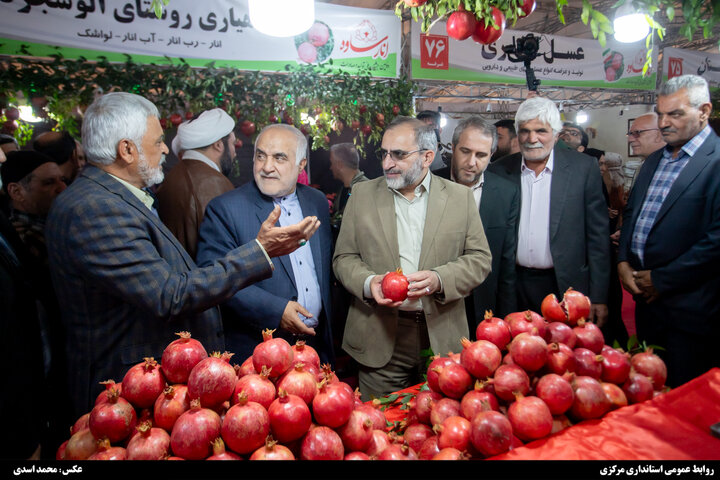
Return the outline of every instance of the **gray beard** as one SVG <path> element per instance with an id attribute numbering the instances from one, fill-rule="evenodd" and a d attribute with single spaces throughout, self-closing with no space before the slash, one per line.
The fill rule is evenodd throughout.
<path id="1" fill-rule="evenodd" d="M 146 159 L 144 153 L 141 152 L 139 157 L 138 166 L 138 172 L 146 187 L 150 187 L 154 185 L 162 183 L 164 179 L 164 174 L 162 166 L 165 162 L 165 155 L 163 155 L 161 161 L 156 169 L 152 169 Z"/>
<path id="2" fill-rule="evenodd" d="M 412 185 L 419 180 L 420 176 L 422 173 L 422 159 L 419 157 L 417 162 L 414 164 L 398 178 L 394 179 L 388 179 L 386 174 L 385 176 L 388 187 L 395 190 L 400 190 Z"/>

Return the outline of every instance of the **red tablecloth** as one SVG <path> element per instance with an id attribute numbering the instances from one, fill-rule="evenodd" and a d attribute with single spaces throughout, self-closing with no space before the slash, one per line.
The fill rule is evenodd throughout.
<path id="1" fill-rule="evenodd" d="M 581 422 L 549 437 L 529 443 L 508 453 L 492 458 L 506 460 L 720 460 L 720 439 L 712 436 L 709 426 L 720 421 L 720 369 L 714 368 L 703 375 L 650 401 L 628 406 L 609 413 L 601 419 Z M 394 406 L 386 411 L 387 420 L 394 421 L 404 418 L 406 412 Z M 401 392 L 417 391 L 417 386 Z"/>

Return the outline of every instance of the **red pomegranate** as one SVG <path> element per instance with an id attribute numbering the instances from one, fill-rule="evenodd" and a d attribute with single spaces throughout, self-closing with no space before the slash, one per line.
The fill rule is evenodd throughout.
<path id="1" fill-rule="evenodd" d="M 630 355 L 624 352 L 605 345 L 601 351 L 602 359 L 602 372 L 601 377 L 602 381 L 617 384 L 621 384 L 626 381 L 631 368 Z"/>
<path id="2" fill-rule="evenodd" d="M 332 383 L 320 382 L 318 391 L 312 401 L 312 410 L 314 418 L 318 424 L 334 428 L 339 427 L 347 422 L 354 407 L 354 395 L 349 393 L 340 383 Z"/>
<path id="3" fill-rule="evenodd" d="M 538 336 L 523 332 L 514 337 L 513 341 L 509 344 L 509 352 L 512 356 L 513 362 L 528 372 L 534 372 L 542 368 L 546 364 L 548 353 L 548 346 L 544 339 Z"/>
<path id="4" fill-rule="evenodd" d="M 127 460 L 127 452 L 125 448 L 117 446 L 113 447 L 107 438 L 104 438 L 98 441 L 98 450 L 90 456 L 87 460 Z"/>
<path id="5" fill-rule="evenodd" d="M 373 430 L 372 437 L 369 448 L 365 452 L 369 457 L 373 458 L 377 458 L 382 451 L 390 445 L 390 440 L 387 433 L 385 432 L 383 426 L 383 429 L 377 429 Z"/>
<path id="6" fill-rule="evenodd" d="M 453 363 L 452 359 L 448 357 L 442 357 L 436 354 L 432 359 L 427 369 L 427 383 L 429 388 L 433 391 L 438 393 L 442 393 L 438 382 L 439 372 L 447 365 Z"/>
<path id="7" fill-rule="evenodd" d="M 377 459 L 380 460 L 417 460 L 418 458 L 417 453 L 405 442 L 391 442 L 391 444 L 380 453 Z"/>
<path id="8" fill-rule="evenodd" d="M 240 456 L 231 452 L 227 452 L 223 441 L 221 438 L 217 438 L 212 442 L 213 454 L 205 460 L 214 461 L 237 460 L 243 460 Z"/>
<path id="9" fill-rule="evenodd" d="M 601 385 L 606 395 L 610 402 L 610 409 L 614 410 L 628 405 L 628 401 L 627 397 L 621 387 L 613 383 L 603 382 Z"/>
<path id="10" fill-rule="evenodd" d="M 511 340 L 512 338 L 509 326 L 504 320 L 493 316 L 492 311 L 486 311 L 484 320 L 480 322 L 476 328 L 476 340 L 486 340 L 496 345 L 500 350 L 504 350 L 506 346 Z"/>
<path id="11" fill-rule="evenodd" d="M 336 429 L 341 438 L 346 451 L 365 451 L 369 446 L 372 438 L 373 424 L 367 413 L 359 410 L 353 410 L 350 415 L 348 421 L 343 425 Z"/>
<path id="12" fill-rule="evenodd" d="M 440 449 L 447 448 L 455 448 L 461 451 L 465 451 L 470 444 L 471 422 L 466 418 L 459 416 L 453 416 L 445 419 L 442 424 L 433 426 L 433 430 L 438 434 L 438 446 Z"/>
<path id="13" fill-rule="evenodd" d="M 344 460 L 370 460 L 370 458 L 367 454 L 363 452 L 359 452 L 356 451 L 354 452 L 347 453 L 344 457 Z"/>
<path id="14" fill-rule="evenodd" d="M 122 383 L 117 383 L 113 380 L 110 379 L 99 383 L 104 386 L 104 389 L 96 398 L 94 405 L 101 403 L 107 402 L 109 398 L 108 394 L 112 388 L 116 389 L 121 396 L 122 392 Z"/>
<path id="15" fill-rule="evenodd" d="M 86 413 L 79 417 L 71 428 L 70 432 L 71 436 L 79 431 L 84 429 L 89 428 L 89 418 L 90 414 Z"/>
<path id="16" fill-rule="evenodd" d="M 238 394 L 243 393 L 247 394 L 248 401 L 257 402 L 267 409 L 276 397 L 276 386 L 268 378 L 270 372 L 267 367 L 263 367 L 260 374 L 252 373 L 239 378 L 236 383 L 231 399 L 231 405 L 237 404 Z"/>
<path id="17" fill-rule="evenodd" d="M 652 380 L 648 377 L 631 369 L 626 382 L 622 385 L 622 389 L 625 394 L 629 404 L 636 404 L 653 398 L 653 385 Z"/>
<path id="18" fill-rule="evenodd" d="M 552 373 L 541 377 L 535 387 L 535 395 L 539 398 L 548 406 L 552 415 L 559 415 L 565 413 L 572 406 L 574 398 L 574 393 L 570 383 L 565 377 Z"/>
<path id="19" fill-rule="evenodd" d="M 108 401 L 95 406 L 90 413 L 89 422 L 89 429 L 95 437 L 99 439 L 107 437 L 111 443 L 119 442 L 129 436 L 135 428 L 137 418 L 135 410 L 129 402 L 120 396 L 117 390 L 111 389 L 108 395 Z"/>
<path id="20" fill-rule="evenodd" d="M 505 321 L 509 326 L 513 338 L 519 334 L 524 332 L 541 337 L 547 341 L 549 337 L 547 329 L 547 324 L 542 316 L 532 311 L 529 310 L 521 312 L 516 312 L 509 314 L 505 317 Z"/>
<path id="21" fill-rule="evenodd" d="M 135 365 L 128 370 L 123 379 L 122 397 L 127 400 L 135 407 L 141 409 L 153 406 L 157 398 L 163 391 L 166 385 L 166 381 L 162 372 L 156 361 L 151 357 L 146 357 L 143 362 Z"/>
<path id="22" fill-rule="evenodd" d="M 577 339 L 576 344 L 576 348 L 579 347 L 586 348 L 599 355 L 604 345 L 604 338 L 602 332 L 599 327 L 593 323 L 584 321 L 582 318 L 577 322 L 577 326 L 573 328 L 573 331 L 576 335 Z"/>
<path id="23" fill-rule="evenodd" d="M 483 44 L 490 44 L 498 40 L 503 34 L 506 22 L 505 15 L 497 7 L 493 6 L 492 9 L 492 16 L 497 27 L 494 26 L 492 22 L 487 22 L 483 19 L 478 21 L 472 37 L 475 42 Z"/>
<path id="24" fill-rule="evenodd" d="M 249 460 L 295 460 L 295 457 L 291 450 L 285 446 L 277 443 L 270 435 L 266 439 L 265 445 L 259 448 L 250 456 Z"/>
<path id="25" fill-rule="evenodd" d="M 199 362 L 192 370 L 188 379 L 188 392 L 190 399 L 199 399 L 203 407 L 211 408 L 216 407 L 229 400 L 234 390 L 237 379 L 236 371 L 229 363 L 229 356 L 215 352 L 209 357 Z"/>
<path id="26" fill-rule="evenodd" d="M 438 435 L 433 435 L 426 439 L 418 451 L 418 456 L 420 460 L 431 460 L 440 450 L 438 446 Z"/>
<path id="27" fill-rule="evenodd" d="M 448 364 L 438 372 L 438 384 L 442 393 L 451 398 L 460 399 L 473 385 L 473 379 L 469 372 L 461 365 L 453 362 Z"/>
<path id="28" fill-rule="evenodd" d="M 544 318 L 549 322 L 567 322 L 567 314 L 561 302 L 559 302 L 555 294 L 551 293 L 544 298 L 541 304 L 541 312 Z"/>
<path id="29" fill-rule="evenodd" d="M 170 437 L 171 450 L 175 455 L 188 460 L 203 460 L 212 454 L 212 441 L 221 435 L 221 418 L 216 412 L 210 409 L 201 407 L 200 401 L 196 399 L 191 401 L 191 408 L 180 416 L 173 427 Z"/>
<path id="30" fill-rule="evenodd" d="M 571 348 L 575 348 L 577 340 L 577 336 L 571 327 L 565 323 L 559 322 L 553 322 L 548 324 L 548 329 L 550 333 L 550 338 L 549 343 L 562 343 Z"/>
<path id="31" fill-rule="evenodd" d="M 277 389 L 283 388 L 287 393 L 296 395 L 303 399 L 309 406 L 318 391 L 316 379 L 315 375 L 306 370 L 303 363 L 296 363 L 294 367 L 283 374 L 277 381 Z"/>
<path id="32" fill-rule="evenodd" d="M 589 316 L 591 308 L 591 302 L 589 298 L 583 294 L 570 288 L 564 293 L 563 300 L 564 307 L 568 315 L 567 322 L 572 326 L 576 325 L 580 319 L 587 319 Z"/>
<path id="33" fill-rule="evenodd" d="M 138 434 L 133 436 L 128 443 L 127 448 L 127 460 L 160 460 L 164 459 L 169 455 L 170 443 L 170 436 L 167 431 L 161 428 L 153 427 L 150 422 L 146 421 L 141 423 L 137 427 Z"/>
<path id="34" fill-rule="evenodd" d="M 508 418 L 513 428 L 513 433 L 522 440 L 527 441 L 538 439 L 549 435 L 552 429 L 553 421 L 552 414 L 548 406 L 540 398 L 532 396 L 524 397 L 521 395 L 516 395 L 516 401 L 511 404 L 508 409 Z"/>
<path id="35" fill-rule="evenodd" d="M 563 430 L 568 427 L 572 426 L 572 424 L 566 415 L 557 415 L 553 417 L 553 427 L 551 433 L 552 434 L 556 433 Z"/>
<path id="36" fill-rule="evenodd" d="M 445 397 L 433 403 L 430 418 L 431 425 L 442 424 L 446 418 L 453 416 L 461 416 L 460 402 L 454 399 Z"/>
<path id="37" fill-rule="evenodd" d="M 600 380 L 602 373 L 603 356 L 595 354 L 594 352 L 588 349 L 580 347 L 576 347 L 573 352 L 575 359 L 577 375 L 583 376 L 587 376 Z"/>
<path id="38" fill-rule="evenodd" d="M 64 459 L 67 460 L 87 460 L 91 455 L 97 451 L 97 439 L 89 429 L 83 429 L 72 435 L 65 448 Z"/>
<path id="39" fill-rule="evenodd" d="M 270 369 L 270 378 L 277 378 L 287 371 L 293 365 L 294 357 L 292 348 L 288 342 L 281 338 L 271 338 L 274 330 L 266 329 L 262 332 L 263 337 L 263 341 L 255 347 L 252 357 L 253 364 L 257 372 L 261 372 L 263 365 Z"/>
<path id="40" fill-rule="evenodd" d="M 571 347 L 563 343 L 551 343 L 548 347 L 548 359 L 546 363 L 547 370 L 558 375 L 562 375 L 568 372 L 576 372 L 576 363 L 574 353 Z"/>
<path id="41" fill-rule="evenodd" d="M 570 415 L 577 420 L 582 420 L 598 418 L 602 417 L 610 408 L 610 402 L 606 395 L 599 381 L 594 378 L 587 376 L 577 376 L 571 381 L 575 395 L 574 401 L 570 411 Z"/>
<path id="42" fill-rule="evenodd" d="M 313 347 L 307 345 L 305 341 L 299 340 L 292 347 L 294 355 L 294 363 L 304 363 L 306 366 L 313 365 L 319 370 L 321 365 L 319 355 Z"/>
<path id="43" fill-rule="evenodd" d="M 382 280 L 381 285 L 382 292 L 384 297 L 389 299 L 394 302 L 403 301 L 407 298 L 409 283 L 407 279 L 403 274 L 402 269 L 398 268 L 395 272 L 390 272 L 385 275 Z"/>
<path id="44" fill-rule="evenodd" d="M 61 444 L 56 452 L 55 459 L 58 460 L 65 460 L 65 455 L 67 444 L 69 443 L 69 439 L 68 439 Z"/>
<path id="45" fill-rule="evenodd" d="M 403 434 L 404 440 L 413 451 L 419 452 L 424 442 L 429 438 L 435 435 L 432 429 L 428 425 L 421 423 L 414 423 L 408 426 L 407 426 Z"/>
<path id="46" fill-rule="evenodd" d="M 386 427 L 387 421 L 384 411 L 380 409 L 380 404 L 374 402 L 369 404 L 366 403 L 355 407 L 355 410 L 360 410 L 367 414 L 370 419 L 372 420 L 374 429 L 383 429 Z"/>
<path id="47" fill-rule="evenodd" d="M 440 450 L 431 460 L 468 460 L 468 456 L 464 453 L 454 448 L 446 448 Z"/>
<path id="48" fill-rule="evenodd" d="M 461 354 L 461 364 L 470 374 L 479 379 L 490 377 L 501 363 L 502 359 L 502 354 L 499 348 L 491 342 L 486 340 L 480 340 L 473 342 L 466 338 L 462 338 L 461 343 L 463 347 Z"/>
<path id="49" fill-rule="evenodd" d="M 474 448 L 483 455 L 487 457 L 497 455 L 508 451 L 511 445 L 513 436 L 512 426 L 508 418 L 504 415 L 496 411 L 489 410 L 478 413 L 471 421 L 471 434 L 470 439 Z"/>
<path id="50" fill-rule="evenodd" d="M 270 428 L 270 420 L 268 412 L 263 406 L 258 403 L 249 400 L 245 393 L 239 393 L 238 398 L 238 403 L 231 407 L 226 413 L 222 423 L 221 432 L 222 438 L 231 450 L 240 454 L 250 454 L 265 444 Z"/>
<path id="51" fill-rule="evenodd" d="M 301 398 L 291 394 L 287 394 L 284 390 L 278 390 L 278 398 L 273 401 L 268 410 L 270 421 L 271 430 L 274 438 L 283 443 L 290 442 L 301 438 L 309 429 L 311 425 L 311 414 L 307 404 Z"/>
<path id="52" fill-rule="evenodd" d="M 501 365 L 496 371 L 493 378 L 493 385 L 495 390 L 495 394 L 501 399 L 507 401 L 513 401 L 515 398 L 515 393 L 527 394 L 530 390 L 530 381 L 528 375 L 523 369 L 516 365 Z"/>
<path id="53" fill-rule="evenodd" d="M 325 426 L 319 426 L 310 430 L 305 436 L 301 445 L 301 460 L 342 460 L 344 457 L 344 449 L 342 441 L 337 432 Z"/>
<path id="54" fill-rule="evenodd" d="M 206 350 L 198 340 L 191 338 L 190 332 L 184 331 L 175 334 L 180 337 L 169 344 L 163 352 L 161 360 L 161 368 L 169 384 L 183 384 L 187 383 L 190 373 L 196 364 L 208 357 Z"/>
<path id="55" fill-rule="evenodd" d="M 667 369 L 663 360 L 655 354 L 654 354 L 652 349 L 648 348 L 645 352 L 637 353 L 631 357 L 631 366 L 639 373 L 650 378 L 655 390 L 659 390 L 664 386 L 667 379 Z"/>
<path id="56" fill-rule="evenodd" d="M 260 372 L 256 371 L 252 360 L 252 356 L 250 356 L 239 366 L 235 365 L 236 374 L 239 379 L 246 375 L 261 373 L 262 369 Z"/>
<path id="57" fill-rule="evenodd" d="M 417 417 L 418 421 L 429 426 L 431 424 L 430 420 L 430 416 L 433 405 L 433 403 L 438 401 L 443 398 L 441 394 L 430 390 L 422 390 L 416 394 L 413 404 L 413 408 Z"/>
<path id="58" fill-rule="evenodd" d="M 476 389 L 470 391 L 463 396 L 460 403 L 461 413 L 464 418 L 471 420 L 478 412 L 492 409 L 493 410 L 499 410 L 499 403 L 497 398 L 493 393 L 484 390 L 476 384 Z"/>
<path id="59" fill-rule="evenodd" d="M 447 32 L 450 37 L 460 41 L 470 38 L 474 31 L 477 23 L 475 16 L 473 13 L 458 9 L 458 10 L 449 15 L 446 25 Z"/>
<path id="60" fill-rule="evenodd" d="M 153 409 L 153 418 L 156 426 L 164 429 L 168 432 L 172 431 L 172 427 L 180 416 L 190 408 L 190 400 L 187 394 L 187 386 L 183 385 L 173 385 L 165 388 L 162 394 L 158 396 Z"/>

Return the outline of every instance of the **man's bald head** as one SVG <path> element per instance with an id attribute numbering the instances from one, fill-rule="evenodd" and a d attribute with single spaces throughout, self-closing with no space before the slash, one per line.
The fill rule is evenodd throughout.
<path id="1" fill-rule="evenodd" d="M 656 112 L 650 112 L 637 117 L 632 123 L 628 132 L 628 142 L 632 149 L 633 154 L 645 159 L 652 153 L 664 147 L 666 144 L 660 132 L 658 125 L 658 118 Z"/>

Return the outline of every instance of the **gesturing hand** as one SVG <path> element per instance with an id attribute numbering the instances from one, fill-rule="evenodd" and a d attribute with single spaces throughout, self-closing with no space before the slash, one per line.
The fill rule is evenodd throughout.
<path id="1" fill-rule="evenodd" d="M 307 311 L 304 307 L 297 302 L 293 301 L 289 301 L 284 310 L 279 327 L 293 334 L 298 334 L 315 335 L 315 330 L 306 326 L 300 318 L 298 314 L 301 314 L 308 318 L 313 317 L 311 313 Z"/>
<path id="2" fill-rule="evenodd" d="M 319 227 L 320 223 L 317 217 L 305 217 L 300 223 L 285 227 L 279 227 L 275 225 L 281 214 L 281 209 L 279 205 L 275 205 L 274 209 L 263 223 L 257 235 L 257 239 L 270 257 L 275 257 L 285 255 L 290 253 L 306 243 Z"/>

